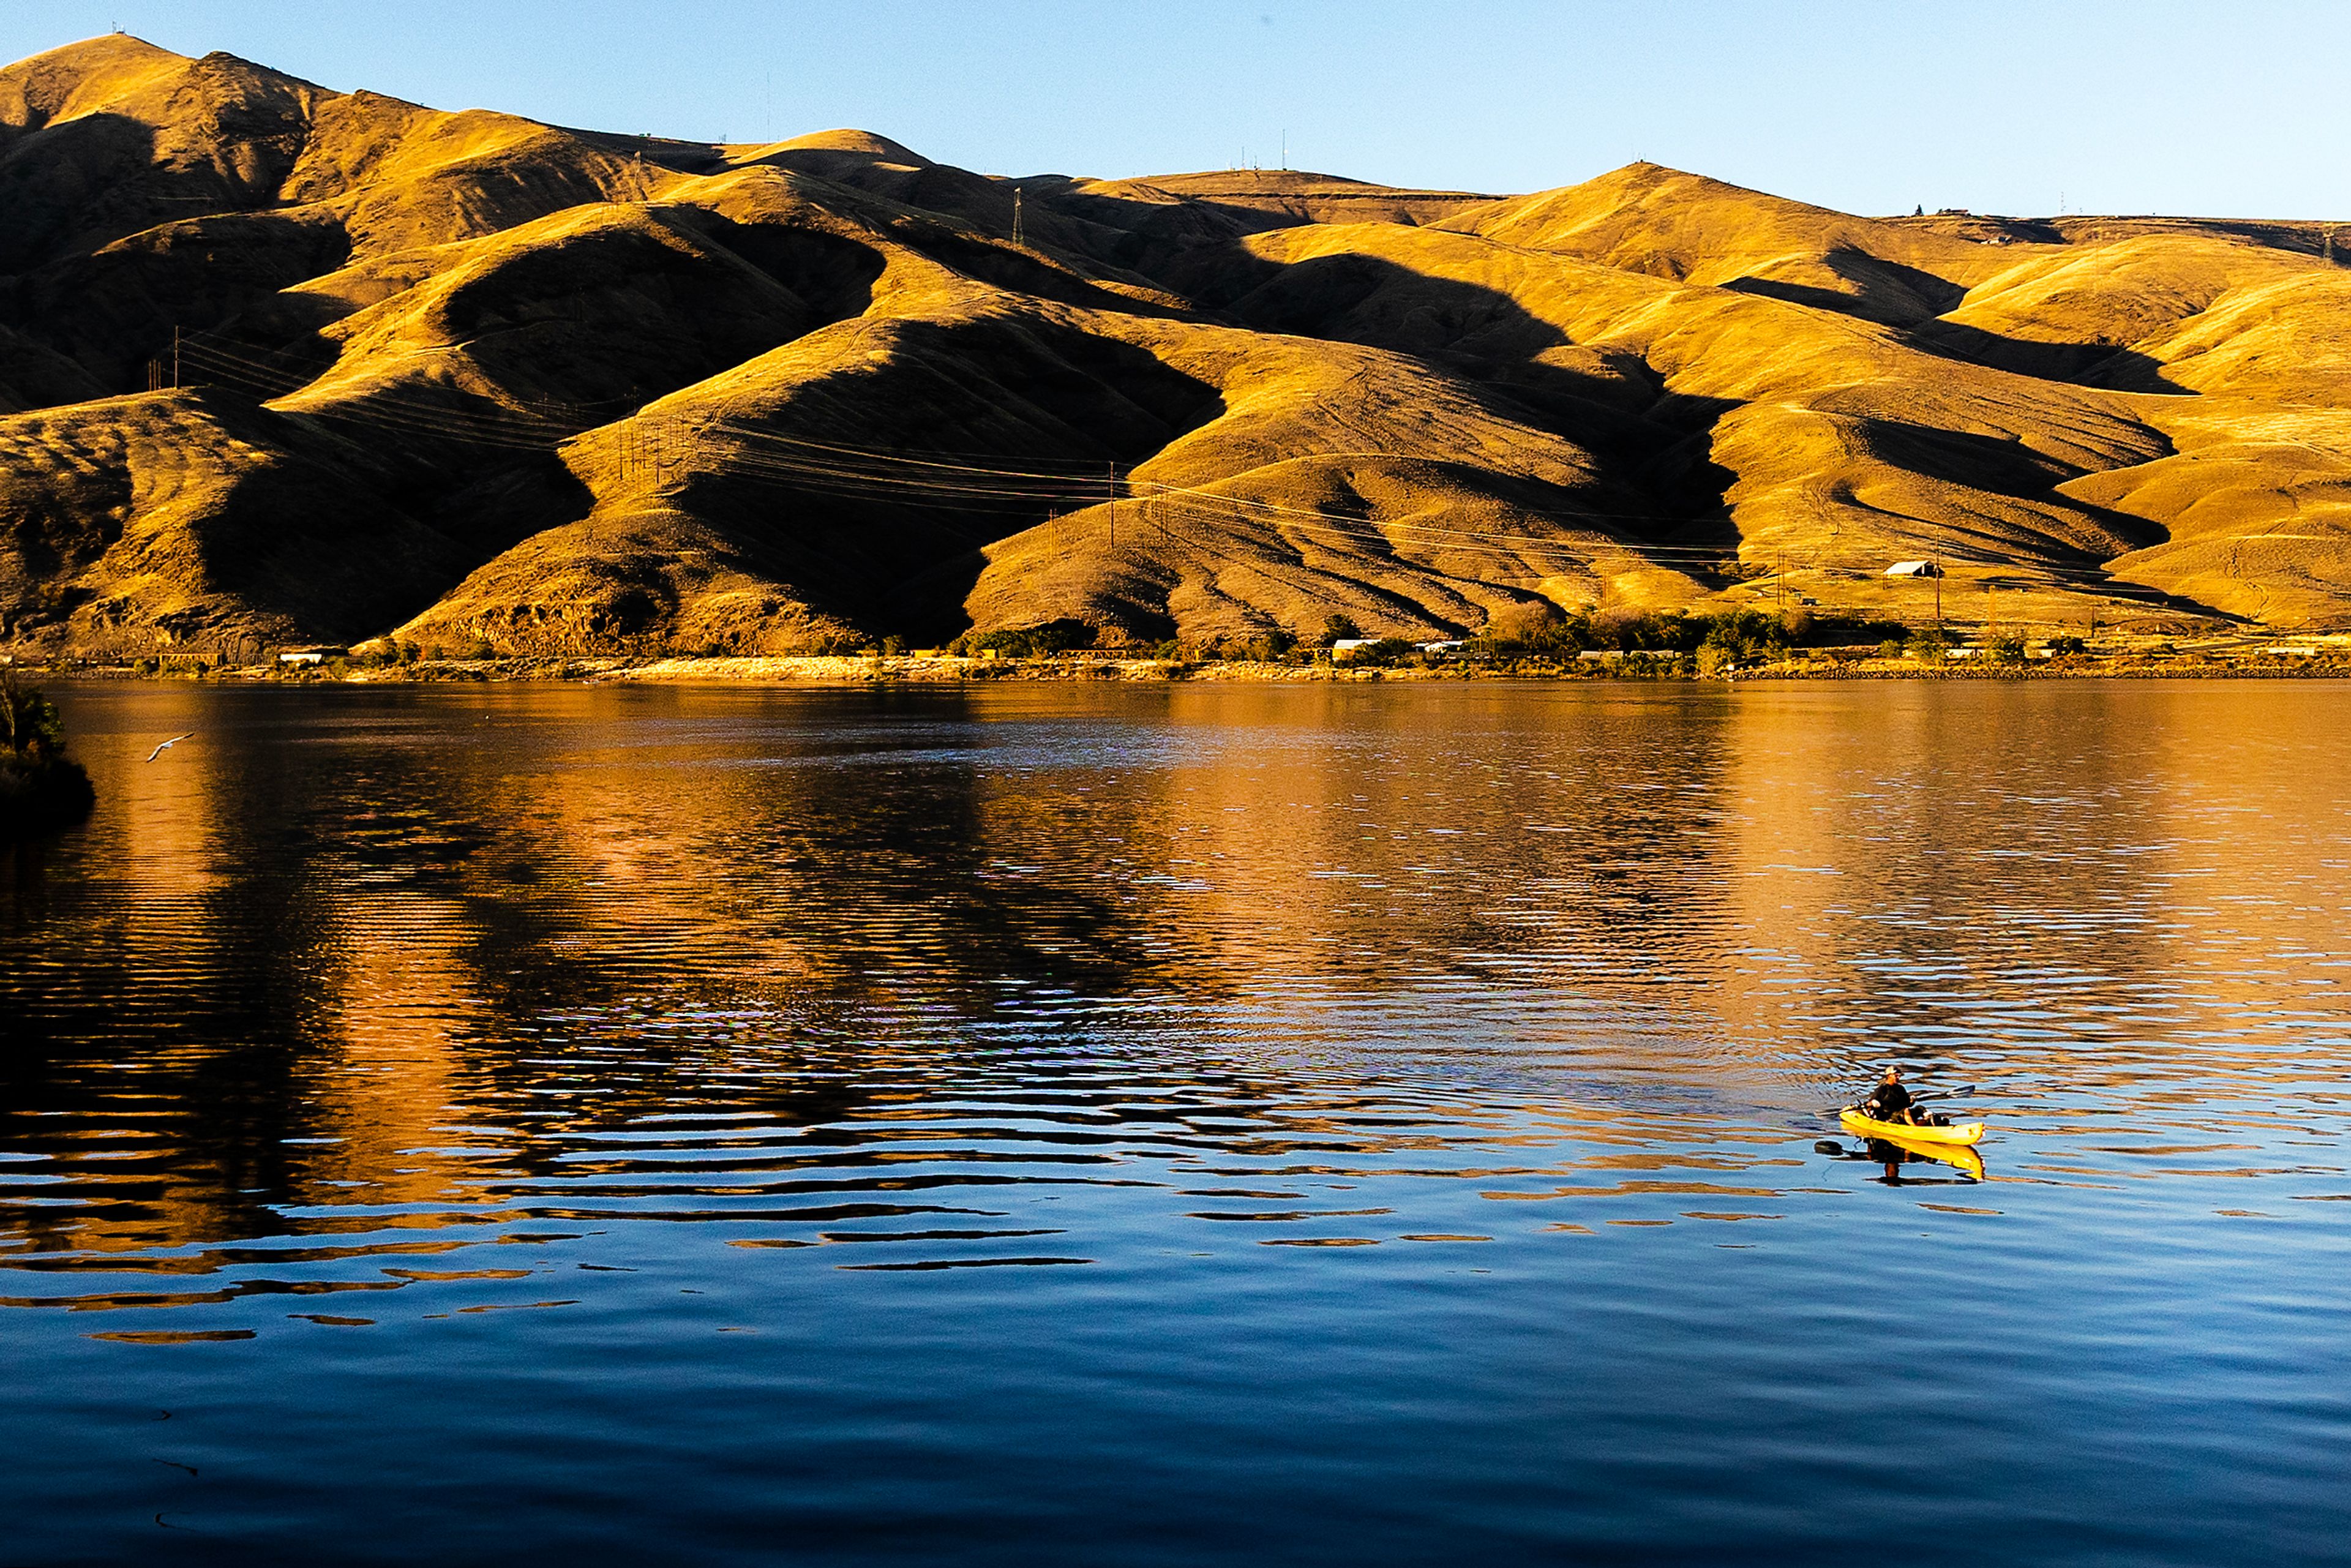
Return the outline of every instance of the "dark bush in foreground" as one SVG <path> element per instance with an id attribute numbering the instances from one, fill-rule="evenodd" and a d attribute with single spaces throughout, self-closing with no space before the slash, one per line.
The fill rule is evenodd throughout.
<path id="1" fill-rule="evenodd" d="M 0 839 L 16 838 L 72 825 L 88 817 L 95 803 L 94 790 L 82 767 L 66 756 L 61 719 L 55 706 L 37 689 L 25 685 L 13 670 L 0 669 Z"/>

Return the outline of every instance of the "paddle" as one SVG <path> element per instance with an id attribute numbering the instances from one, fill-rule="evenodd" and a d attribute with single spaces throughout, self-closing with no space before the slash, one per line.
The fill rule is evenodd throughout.
<path id="1" fill-rule="evenodd" d="M 1972 1084 L 1949 1090 L 1928 1092 L 1913 1094 L 1911 1098 L 1913 1104 L 1928 1101 L 1972 1096 L 1976 1093 L 1978 1086 Z M 1823 1114 L 1835 1115 L 1845 1110 L 1858 1109 L 1853 1105 L 1823 1107 Z"/>

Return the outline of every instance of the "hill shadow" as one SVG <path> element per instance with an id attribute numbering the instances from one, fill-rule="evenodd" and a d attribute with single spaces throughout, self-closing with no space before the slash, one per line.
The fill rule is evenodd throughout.
<path id="1" fill-rule="evenodd" d="M 2037 505 L 2056 507 L 2093 523 L 2127 543 L 2131 554 L 2171 541 L 2171 530 L 2146 517 L 2088 503 L 2063 494 L 2056 486 L 2077 475 L 2065 466 L 2004 438 L 1880 418 L 1865 420 L 1868 444 L 1877 456 L 1907 472 L 1970 490 Z M 2116 585 L 2134 597 L 2172 612 L 2235 622 L 2242 618 L 2183 595 L 2137 583 Z M 2102 570 L 2112 558 L 2090 549 L 2051 541 L 2058 547 L 2042 553 L 2068 570 Z M 2048 586 L 2032 575 L 2030 566 L 2019 566 L 2011 573 L 1993 573 L 1977 580 L 1995 587 L 2022 590 Z"/>
<path id="2" fill-rule="evenodd" d="M 1832 273 L 1856 286 L 1857 294 L 1790 281 L 1742 277 L 1719 286 L 1729 291 L 1771 298 L 1897 327 L 1938 317 L 1958 307 L 1968 290 L 1933 273 L 1882 258 L 1852 246 L 1836 246 L 1819 258 Z"/>
<path id="3" fill-rule="evenodd" d="M 889 323 L 889 352 L 855 378 L 816 382 L 796 398 L 768 434 L 872 455 L 845 468 L 833 458 L 811 467 L 759 452 L 747 467 L 724 458 L 684 481 L 674 505 L 743 541 L 770 573 L 820 608 L 879 632 L 953 633 L 964 625 L 962 606 L 985 567 L 984 546 L 1122 493 L 1125 473 L 1227 410 L 1219 389 L 1167 364 L 1144 348 L 1040 319 L 996 317 L 950 323 L 900 319 Z"/>
<path id="4" fill-rule="evenodd" d="M 817 229 L 796 225 L 739 223 L 712 210 L 688 209 L 672 214 L 710 240 L 754 267 L 806 303 L 819 326 L 861 315 L 871 306 L 873 286 L 886 269 L 886 259 L 876 247 Z"/>
<path id="5" fill-rule="evenodd" d="M 175 335 L 231 334 L 244 342 L 244 350 L 324 365 L 335 352 L 319 334 L 349 308 L 319 294 L 292 293 L 293 286 L 334 271 L 348 262 L 351 243 L 340 223 L 307 222 L 283 214 L 223 213 L 180 218 L 87 255 L 69 256 L 0 286 L 0 319 L 78 363 L 110 390 L 138 391 L 148 360 L 169 361 Z"/>
<path id="6" fill-rule="evenodd" d="M 1714 423 L 1737 402 L 1677 393 L 1640 355 L 1623 350 L 1581 350 L 1562 329 L 1533 315 L 1505 292 L 1414 270 L 1384 258 L 1353 252 L 1286 264 L 1266 260 L 1236 244 L 1196 259 L 1191 269 L 1203 307 L 1248 328 L 1407 353 L 1468 387 L 1499 414 L 1569 440 L 1594 454 L 1618 494 L 1593 510 L 1633 543 L 1681 542 L 1693 528 L 1707 533 L 1708 545 L 1736 541 L 1723 498 L 1736 476 L 1710 460 Z M 1553 350 L 1590 354 L 1586 366 L 1559 362 Z"/>
<path id="7" fill-rule="evenodd" d="M 1935 320 L 1919 324 L 1904 335 L 1912 345 L 1939 356 L 2037 379 L 2105 390 L 2190 398 L 2197 392 L 2163 378 L 2164 362 L 2135 350 L 2106 345 L 2044 342 L 2004 336 L 1960 323 Z"/>

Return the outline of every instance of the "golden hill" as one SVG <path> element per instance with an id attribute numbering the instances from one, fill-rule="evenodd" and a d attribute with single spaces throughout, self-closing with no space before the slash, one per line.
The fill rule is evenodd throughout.
<path id="1" fill-rule="evenodd" d="M 1400 190 L 1303 171 L 1233 170 L 1121 181 L 977 175 L 862 130 L 732 147 L 608 135 L 322 89 L 224 55 L 190 59 L 118 35 L 49 52 L 0 74 L 0 644 L 121 652 L 368 638 L 549 653 L 624 648 L 763 652 L 1079 619 L 1113 640 L 1312 635 L 1336 613 L 1377 634 L 1458 635 L 1522 605 L 1608 612 L 1801 600 L 1854 613 L 1917 619 L 1931 601 L 1886 565 L 1931 557 L 1956 619 L 2351 623 L 2351 282 L 2320 223 L 2132 218 L 1853 217 L 1646 163 L 1531 196 Z"/>

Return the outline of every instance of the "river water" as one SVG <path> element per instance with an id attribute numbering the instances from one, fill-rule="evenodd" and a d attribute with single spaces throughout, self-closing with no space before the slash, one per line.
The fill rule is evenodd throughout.
<path id="1" fill-rule="evenodd" d="M 10 1563 L 232 1562 L 1671 1563 L 2264 1563 L 2351 1560 L 2350 725 L 2336 685 L 2046 683 L 1717 687 L 1673 685 L 901 689 L 77 686 L 58 693 L 103 804 L 88 829 L 0 861 L 0 1558 Z M 1827 1157 L 1833 1114 L 1890 1061 L 1989 1124 L 1983 1171 Z"/>

